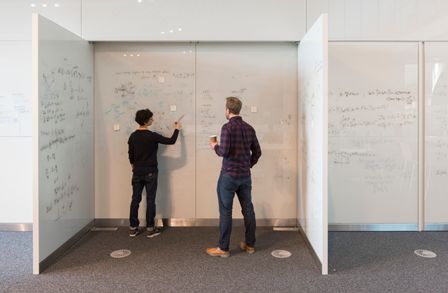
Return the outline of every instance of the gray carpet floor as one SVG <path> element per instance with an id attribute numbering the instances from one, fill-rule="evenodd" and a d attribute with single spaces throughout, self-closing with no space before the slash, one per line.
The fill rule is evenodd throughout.
<path id="1" fill-rule="evenodd" d="M 37 276 L 32 275 L 32 235 L 28 232 L 0 232 L 0 292 L 7 292 L 420 292 L 448 292 L 448 232 L 428 232 L 424 233 L 408 232 L 335 232 L 329 234 L 330 275 L 322 277 L 299 232 L 274 232 L 268 228 L 257 228 L 257 252 L 250 256 L 236 248 L 243 235 L 242 227 L 235 227 L 232 236 L 232 257 L 225 259 L 209 257 L 205 252 L 205 248 L 215 246 L 218 234 L 218 228 L 168 228 L 162 235 L 149 240 L 142 234 L 131 240 L 127 235 L 127 229 L 122 228 L 115 232 L 91 232 L 42 274 Z M 429 249 L 438 254 L 437 258 L 429 259 L 419 257 L 414 254 L 415 249 Z M 128 258 L 112 259 L 109 254 L 116 249 L 128 249 L 133 252 Z M 276 249 L 284 249 L 293 253 L 288 259 L 276 259 L 269 254 Z"/>

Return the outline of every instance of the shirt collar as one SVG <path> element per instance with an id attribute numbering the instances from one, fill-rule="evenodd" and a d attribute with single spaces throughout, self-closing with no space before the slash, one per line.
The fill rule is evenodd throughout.
<path id="1" fill-rule="evenodd" d="M 231 118 L 230 117 L 229 121 L 233 121 L 242 120 L 242 117 L 240 116 L 235 116 Z"/>

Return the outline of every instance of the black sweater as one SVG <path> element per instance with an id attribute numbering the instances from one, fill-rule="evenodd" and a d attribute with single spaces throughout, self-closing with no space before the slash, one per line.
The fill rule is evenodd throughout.
<path id="1" fill-rule="evenodd" d="M 135 175 L 145 175 L 145 174 L 158 171 L 157 166 L 158 166 L 157 157 L 158 144 L 174 144 L 176 141 L 178 136 L 179 130 L 175 129 L 171 138 L 165 137 L 155 132 L 147 130 L 137 130 L 132 133 L 129 138 L 128 142 L 129 148 L 128 152 L 129 156 L 129 160 L 133 167 L 133 171 Z"/>

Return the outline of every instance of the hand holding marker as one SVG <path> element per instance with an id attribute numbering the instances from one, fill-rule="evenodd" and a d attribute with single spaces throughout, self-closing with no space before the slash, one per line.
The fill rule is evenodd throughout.
<path id="1" fill-rule="evenodd" d="M 186 115 L 184 114 L 182 114 L 177 120 L 176 122 L 175 120 L 175 128 L 179 130 L 183 127 L 182 126 L 180 122 L 182 118 Z"/>

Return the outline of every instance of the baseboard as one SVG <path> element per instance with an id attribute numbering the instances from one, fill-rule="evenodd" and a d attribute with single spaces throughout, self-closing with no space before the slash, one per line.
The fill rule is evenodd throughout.
<path id="1" fill-rule="evenodd" d="M 32 228 L 33 224 L 31 223 L 0 223 L 0 232 L 5 232 L 3 231 L 12 232 L 27 232 L 32 231 Z"/>
<path id="2" fill-rule="evenodd" d="M 85 226 L 77 233 L 68 240 L 56 250 L 52 253 L 49 256 L 39 263 L 39 273 L 41 273 L 52 264 L 60 257 L 70 248 L 73 246 L 85 236 L 91 229 L 93 227 L 94 221 L 91 221 Z"/>
<path id="3" fill-rule="evenodd" d="M 206 219 L 170 218 L 168 219 L 157 219 L 157 225 L 161 226 L 178 227 L 215 227 L 219 226 L 219 219 Z M 258 227 L 296 227 L 297 223 L 297 219 L 257 219 L 256 222 Z M 99 218 L 94 221 L 96 227 L 129 226 L 129 219 L 111 219 Z M 233 226 L 243 226 L 244 224 L 243 219 L 233 219 Z M 141 221 L 140 225 L 145 227 L 145 221 Z"/>
<path id="4" fill-rule="evenodd" d="M 329 224 L 328 226 L 329 232 L 340 232 L 345 231 L 349 232 L 350 231 L 366 232 L 373 231 L 377 232 L 402 231 L 418 231 L 418 224 Z"/>

